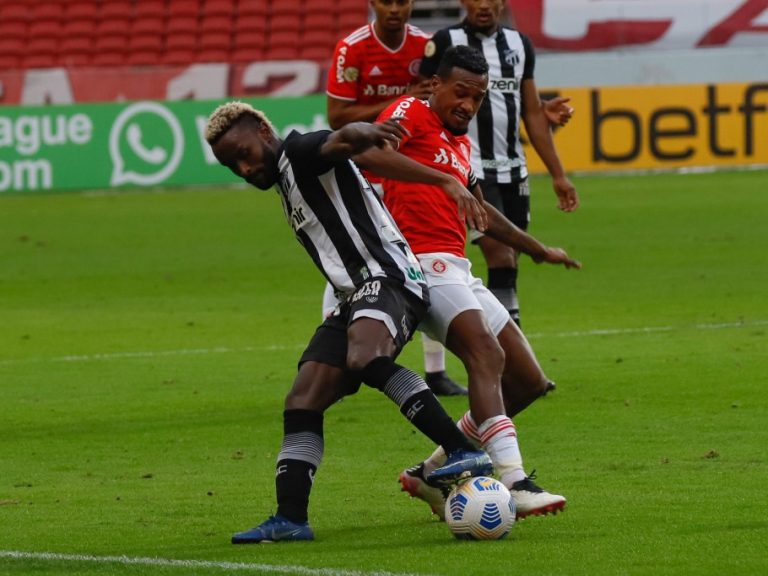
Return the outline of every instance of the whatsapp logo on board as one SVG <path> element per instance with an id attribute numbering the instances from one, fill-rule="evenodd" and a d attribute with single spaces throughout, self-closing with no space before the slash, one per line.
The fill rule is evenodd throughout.
<path id="1" fill-rule="evenodd" d="M 177 170 L 184 152 L 184 143 L 183 132 L 177 118 L 165 107 L 155 102 L 139 102 L 129 106 L 118 115 L 111 129 L 109 140 L 109 149 L 113 167 L 110 182 L 112 186 L 124 184 L 155 185 L 164 182 Z"/>

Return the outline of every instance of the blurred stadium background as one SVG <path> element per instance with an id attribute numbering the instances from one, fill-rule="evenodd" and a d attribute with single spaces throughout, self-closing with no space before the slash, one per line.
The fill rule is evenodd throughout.
<path id="1" fill-rule="evenodd" d="M 159 186 L 231 183 L 233 179 L 214 162 L 199 135 L 207 115 L 216 103 L 232 97 L 250 99 L 267 111 L 281 130 L 326 127 L 324 87 L 335 42 L 370 19 L 367 1 L 357 0 L 0 0 L 0 193 L 135 186 Z M 544 94 L 570 95 L 577 111 L 573 122 L 556 136 L 565 165 L 572 172 L 643 170 L 768 165 L 768 2 L 761 0 L 509 0 L 506 17 L 531 37 L 538 51 L 537 84 Z M 459 0 L 416 0 L 412 22 L 430 32 L 457 21 L 462 15 Z M 534 170 L 542 168 L 531 153 Z"/>

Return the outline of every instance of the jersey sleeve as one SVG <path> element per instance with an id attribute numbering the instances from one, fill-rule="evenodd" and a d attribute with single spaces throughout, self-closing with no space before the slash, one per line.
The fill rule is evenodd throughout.
<path id="1" fill-rule="evenodd" d="M 522 79 L 525 80 L 534 78 L 535 59 L 535 51 L 532 43 L 526 35 L 521 34 L 521 39 L 523 44 L 525 55 L 525 62 Z"/>
<path id="2" fill-rule="evenodd" d="M 435 33 L 429 41 L 425 44 L 424 51 L 424 55 L 421 62 L 419 70 L 419 75 L 430 79 L 436 72 L 441 59 L 444 53 L 451 44 L 450 39 L 450 34 L 446 28 Z"/>
<path id="3" fill-rule="evenodd" d="M 286 143 L 285 151 L 290 160 L 300 162 L 303 169 L 312 174 L 321 174 L 326 172 L 332 168 L 333 162 L 320 158 L 320 149 L 332 132 L 329 130 L 322 130 L 296 136 Z"/>
<path id="4" fill-rule="evenodd" d="M 337 44 L 333 55 L 331 68 L 328 74 L 326 93 L 330 96 L 342 100 L 353 101 L 357 100 L 359 76 L 360 75 L 359 64 L 359 58 L 356 50 L 342 39 Z"/>
<path id="5" fill-rule="evenodd" d="M 405 135 L 401 138 L 400 147 L 411 138 L 419 124 L 418 118 L 423 112 L 423 105 L 420 100 L 414 97 L 402 97 L 383 110 L 376 119 L 376 123 L 380 123 L 388 119 L 396 119 L 407 130 L 410 135 Z"/>

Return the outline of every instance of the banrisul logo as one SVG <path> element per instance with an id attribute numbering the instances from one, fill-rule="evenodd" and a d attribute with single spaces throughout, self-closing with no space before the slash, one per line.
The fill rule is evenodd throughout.
<path id="1" fill-rule="evenodd" d="M 125 184 L 133 184 L 146 186 L 161 184 L 177 170 L 184 152 L 184 143 L 183 132 L 176 116 L 164 106 L 154 102 L 139 102 L 129 106 L 118 115 L 110 131 L 109 148 L 113 166 L 110 184 L 114 186 Z"/>

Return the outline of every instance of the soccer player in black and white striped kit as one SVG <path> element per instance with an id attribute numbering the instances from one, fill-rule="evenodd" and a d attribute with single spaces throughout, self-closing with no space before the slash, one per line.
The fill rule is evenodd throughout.
<path id="1" fill-rule="evenodd" d="M 575 210 L 579 203 L 577 192 L 565 173 L 553 141 L 550 126 L 567 124 L 573 111 L 567 104 L 568 98 L 558 97 L 545 102 L 540 100 L 534 79 L 535 51 L 527 36 L 501 24 L 504 0 L 460 0 L 467 15 L 462 23 L 437 31 L 426 46 L 419 73 L 422 79 L 432 77 L 446 49 L 454 45 L 467 45 L 481 51 L 489 65 L 489 83 L 487 95 L 470 127 L 472 169 L 479 181 L 484 197 L 518 227 L 527 231 L 530 219 L 530 201 L 527 166 L 520 135 L 521 119 L 524 124 L 528 138 L 550 174 L 560 209 L 566 212 Z M 471 237 L 480 247 L 488 266 L 488 287 L 509 311 L 513 320 L 520 326 L 519 304 L 517 292 L 518 256 L 515 250 L 481 234 L 472 233 Z"/>
<path id="2" fill-rule="evenodd" d="M 430 479 L 446 483 L 466 475 L 490 474 L 492 465 L 487 453 L 477 450 L 458 429 L 419 374 L 395 363 L 396 356 L 411 337 L 428 307 L 428 290 L 418 262 L 383 204 L 350 158 L 371 147 L 397 144 L 404 130 L 395 120 L 381 124 L 353 123 L 335 132 L 323 131 L 301 135 L 293 131 L 282 141 L 264 114 L 239 101 L 218 106 L 209 119 L 205 136 L 219 162 L 247 182 L 260 189 L 276 188 L 293 231 L 315 264 L 337 291 L 342 304 L 318 328 L 299 361 L 299 372 L 285 400 L 283 443 L 276 464 L 277 513 L 255 528 L 234 535 L 231 542 L 238 544 L 271 541 L 311 540 L 315 537 L 308 523 L 308 503 L 314 476 L 323 455 L 323 412 L 342 397 L 357 391 L 361 382 L 379 390 L 396 403 L 411 423 L 450 455 L 445 465 L 434 472 Z M 406 160 L 400 176 L 408 180 L 410 168 L 419 179 L 432 177 L 434 183 L 470 196 L 454 178 Z M 479 202 L 468 207 L 480 220 L 486 217 Z"/>

